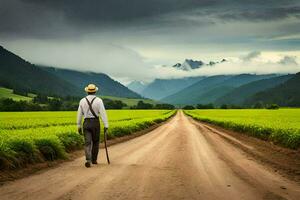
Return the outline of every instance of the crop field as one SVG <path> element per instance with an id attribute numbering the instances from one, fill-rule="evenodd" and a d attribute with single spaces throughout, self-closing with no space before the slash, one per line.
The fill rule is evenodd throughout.
<path id="1" fill-rule="evenodd" d="M 274 110 L 258 109 L 243 109 L 239 110 L 235 109 L 229 110 L 220 109 L 204 110 L 185 110 L 184 112 L 195 119 L 215 124 L 236 131 L 254 136 L 289 148 L 296 149 L 300 147 L 300 109 L 290 109 L 285 109 Z"/>
<path id="2" fill-rule="evenodd" d="M 83 146 L 83 137 L 77 133 L 76 116 L 76 112 L 66 112 L 0 112 L 0 168 L 18 168 L 30 163 L 42 162 L 46 160 L 52 160 L 67 157 L 67 153 L 80 148 Z M 124 136 L 149 127 L 153 125 L 164 121 L 171 117 L 176 111 L 164 110 L 108 110 L 107 113 L 109 120 L 109 126 L 108 139 Z M 100 136 L 103 140 L 103 130 Z"/>

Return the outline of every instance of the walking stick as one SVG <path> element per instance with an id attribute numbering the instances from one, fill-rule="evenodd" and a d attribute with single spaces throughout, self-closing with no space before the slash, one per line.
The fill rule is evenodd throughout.
<path id="1" fill-rule="evenodd" d="M 106 156 L 108 164 L 110 164 L 109 155 L 108 156 L 107 142 L 107 130 L 105 130 L 104 133 L 104 142 L 106 154 Z"/>

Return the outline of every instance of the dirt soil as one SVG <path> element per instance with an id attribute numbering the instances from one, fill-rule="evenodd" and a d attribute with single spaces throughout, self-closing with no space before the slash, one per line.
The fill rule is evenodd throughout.
<path id="1" fill-rule="evenodd" d="M 56 167 L 21 179 L 6 183 L 0 187 L 0 199 L 94 199 L 211 199 L 238 199 L 268 199 L 272 200 L 281 199 L 300 199 L 299 166 L 299 152 L 277 147 L 269 143 L 221 129 L 213 126 L 192 120 L 179 111 L 175 117 L 163 125 L 142 136 L 109 147 L 111 165 L 106 164 L 104 150 L 100 151 L 100 164 L 94 165 L 88 169 L 84 167 L 84 156 L 69 162 L 62 163 Z"/>

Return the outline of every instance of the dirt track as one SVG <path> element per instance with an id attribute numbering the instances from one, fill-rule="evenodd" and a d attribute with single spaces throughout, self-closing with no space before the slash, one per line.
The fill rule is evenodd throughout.
<path id="1" fill-rule="evenodd" d="M 38 174 L 9 183 L 0 187 L 0 199 L 106 199 L 206 199 L 252 199 L 300 199 L 300 184 L 286 179 L 262 165 L 254 159 L 250 159 L 242 150 L 231 143 L 202 124 L 197 124 L 179 112 L 170 122 L 165 124 L 145 135 L 110 147 L 109 150 L 112 163 L 108 166 L 104 161 L 104 150 L 101 151 L 100 165 L 87 169 L 83 166 L 84 162 L 83 157 Z"/>

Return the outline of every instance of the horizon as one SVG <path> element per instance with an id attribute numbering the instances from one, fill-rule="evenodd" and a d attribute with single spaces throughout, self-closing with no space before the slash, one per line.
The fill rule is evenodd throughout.
<path id="1" fill-rule="evenodd" d="M 176 0 L 156 1 L 141 1 L 133 0 L 129 3 L 118 1 L 109 2 L 103 1 L 91 1 L 87 2 L 75 1 L 46 1 L 40 2 L 32 0 L 2 0 L 0 12 L 1 17 L 0 38 L 4 47 L 34 64 L 83 71 L 89 71 L 106 74 L 124 84 L 134 80 L 150 82 L 156 78 L 169 79 L 195 76 L 250 73 L 261 74 L 276 73 L 283 74 L 300 72 L 300 1 L 290 0 L 284 2 L 273 0 L 265 2 L 244 0 L 239 2 L 228 0 L 220 2 L 205 0 L 195 2 L 191 0 L 181 2 Z M 226 59 L 227 62 L 188 71 L 179 70 L 171 67 L 177 63 L 181 63 L 186 59 L 200 60 L 206 63 Z"/>

